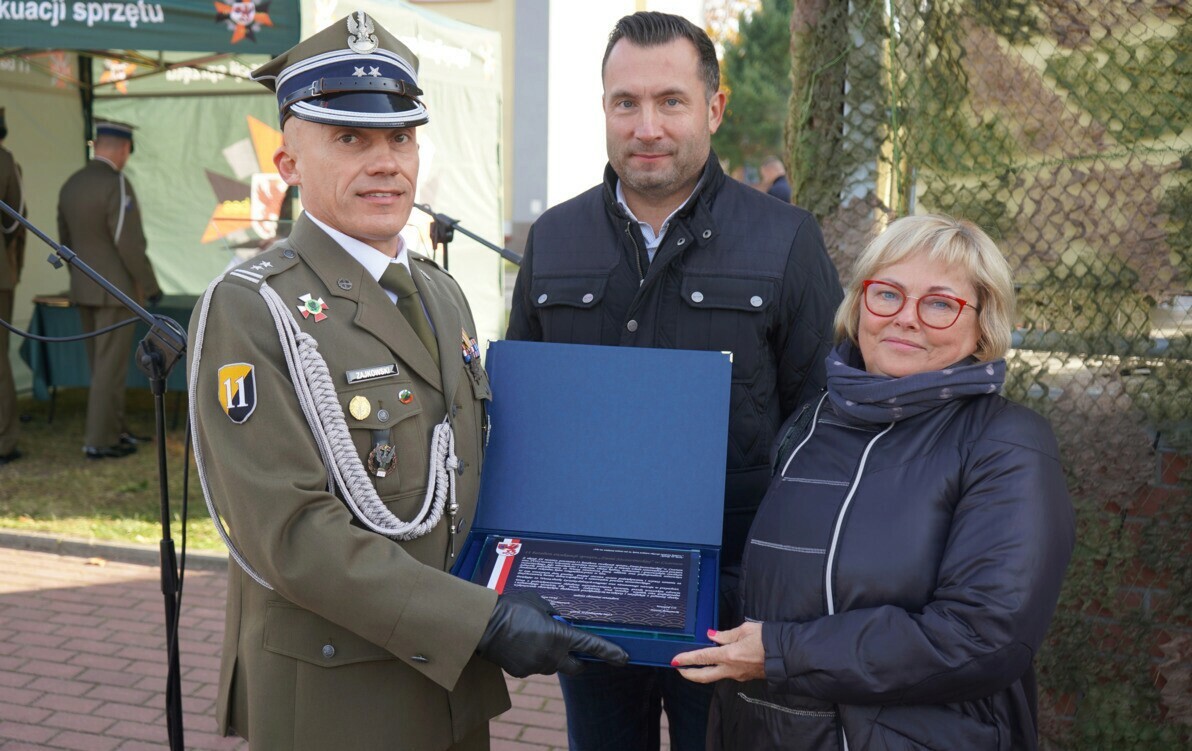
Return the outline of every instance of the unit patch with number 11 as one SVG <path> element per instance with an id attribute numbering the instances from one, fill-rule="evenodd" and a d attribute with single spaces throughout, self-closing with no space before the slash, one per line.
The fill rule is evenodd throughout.
<path id="1" fill-rule="evenodd" d="M 219 401 L 224 411 L 233 422 L 239 424 L 244 423 L 255 410 L 256 402 L 255 374 L 253 365 L 246 363 L 232 363 L 220 367 L 218 371 L 219 393 Z"/>

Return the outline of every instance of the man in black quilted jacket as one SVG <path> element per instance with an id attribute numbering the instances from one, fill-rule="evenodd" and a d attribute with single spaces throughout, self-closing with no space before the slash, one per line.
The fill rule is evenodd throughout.
<path id="1" fill-rule="evenodd" d="M 805 210 L 777 201 L 724 175 L 709 142 L 724 113 L 726 96 L 719 88 L 719 68 L 711 41 L 701 29 L 679 16 L 642 11 L 620 19 L 610 36 L 602 68 L 608 157 L 603 183 L 545 212 L 532 226 L 515 290 L 508 334 L 509 339 L 733 352 L 733 367 L 721 575 L 721 626 L 738 626 L 735 585 L 744 539 L 770 477 L 769 450 L 783 419 L 825 386 L 824 358 L 832 345 L 832 323 L 842 292 L 815 219 Z M 578 676 L 561 678 L 573 751 L 658 749 L 660 708 L 665 706 L 674 751 L 702 751 L 711 689 L 683 680 L 674 670 L 641 666 L 610 668 L 595 664 Z M 609 384 L 610 390 L 634 388 L 631 383 Z"/>

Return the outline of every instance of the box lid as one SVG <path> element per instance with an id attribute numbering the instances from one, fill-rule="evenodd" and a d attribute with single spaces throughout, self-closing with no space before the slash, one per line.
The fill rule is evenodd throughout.
<path id="1" fill-rule="evenodd" d="M 532 534 L 646 541 L 719 548 L 722 530 L 731 370 L 729 353 L 506 341 L 491 343 L 486 360 L 493 394 L 490 438 L 481 479 L 480 506 L 473 528 Z"/>

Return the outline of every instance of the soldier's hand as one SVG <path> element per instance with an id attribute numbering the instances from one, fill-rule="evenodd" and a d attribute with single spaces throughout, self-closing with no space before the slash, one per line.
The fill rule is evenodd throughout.
<path id="1" fill-rule="evenodd" d="M 552 674 L 556 672 L 573 675 L 583 669 L 583 663 L 570 653 L 577 652 L 621 667 L 627 663 L 628 655 L 622 648 L 604 639 L 571 626 L 554 618 L 557 613 L 541 596 L 526 592 L 514 592 L 500 595 L 487 627 L 476 649 L 477 653 L 496 664 L 512 676 L 520 678 L 532 674 Z"/>

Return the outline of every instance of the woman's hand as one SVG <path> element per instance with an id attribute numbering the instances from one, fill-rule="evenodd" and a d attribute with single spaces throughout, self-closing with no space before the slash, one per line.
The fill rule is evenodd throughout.
<path id="1" fill-rule="evenodd" d="M 723 679 L 733 679 L 741 682 L 765 678 L 764 665 L 765 655 L 761 638 L 762 624 L 748 621 L 735 629 L 719 632 L 709 630 L 708 637 L 719 646 L 677 654 L 671 665 L 681 668 L 680 674 L 686 679 L 700 683 L 709 683 Z"/>

